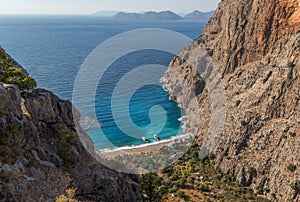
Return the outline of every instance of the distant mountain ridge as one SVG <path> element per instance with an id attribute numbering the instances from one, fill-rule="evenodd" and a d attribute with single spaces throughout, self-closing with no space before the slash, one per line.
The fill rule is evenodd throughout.
<path id="1" fill-rule="evenodd" d="M 208 21 L 213 15 L 215 11 L 203 12 L 196 10 L 184 16 L 185 19 L 194 20 L 204 21 Z"/>
<path id="2" fill-rule="evenodd" d="M 141 13 L 134 12 L 104 11 L 100 11 L 94 14 L 93 15 L 101 17 L 109 17 L 113 19 L 122 20 L 145 20 L 143 21 L 152 20 L 154 21 L 159 20 L 195 20 L 203 22 L 207 22 L 209 19 L 214 13 L 214 11 L 204 12 L 197 10 L 187 14 L 182 14 L 180 15 L 176 13 L 169 10 L 165 10 L 167 11 L 158 11 L 160 12 L 153 11 L 149 11 Z"/>
<path id="3" fill-rule="evenodd" d="M 120 12 L 114 15 L 113 16 L 114 19 L 127 20 L 180 20 L 183 18 L 178 15 L 174 13 L 171 11 L 163 11 L 159 12 L 149 11 L 141 14 L 139 13 L 130 13 Z"/>

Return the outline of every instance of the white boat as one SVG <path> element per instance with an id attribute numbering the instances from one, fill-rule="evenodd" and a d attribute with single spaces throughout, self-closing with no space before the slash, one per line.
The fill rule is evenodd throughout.
<path id="1" fill-rule="evenodd" d="M 157 141 L 161 140 L 160 139 L 158 135 L 154 135 L 154 139 Z"/>
<path id="2" fill-rule="evenodd" d="M 150 142 L 149 141 L 145 136 L 142 136 L 142 140 L 146 143 Z"/>

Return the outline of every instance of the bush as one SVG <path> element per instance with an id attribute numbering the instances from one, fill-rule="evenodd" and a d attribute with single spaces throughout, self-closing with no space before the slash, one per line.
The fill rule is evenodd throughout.
<path id="1" fill-rule="evenodd" d="M 294 132 L 289 132 L 289 134 L 291 137 L 295 137 L 296 135 L 296 133 Z"/>
<path id="2" fill-rule="evenodd" d="M 289 170 L 292 172 L 293 172 L 298 168 L 293 164 L 289 164 L 287 168 Z"/>
<path id="3" fill-rule="evenodd" d="M 175 189 L 177 188 L 170 188 L 168 189 L 168 193 L 172 194 L 170 193 L 175 193 L 178 189 L 179 188 Z"/>
<path id="4" fill-rule="evenodd" d="M 294 68 L 296 65 L 292 62 L 290 62 L 286 65 L 290 68 Z"/>
<path id="5" fill-rule="evenodd" d="M 74 188 L 68 188 L 65 192 L 65 194 L 58 196 L 55 201 L 58 202 L 77 202 L 79 201 L 75 199 L 75 197 L 76 189 Z"/>
<path id="6" fill-rule="evenodd" d="M 4 83 L 17 85 L 18 86 L 20 90 L 31 90 L 35 88 L 36 88 L 37 84 L 35 80 L 32 77 L 28 76 L 23 68 L 9 67 L 10 68 L 5 68 L 0 75 L 0 81 Z"/>
<path id="7" fill-rule="evenodd" d="M 285 133 L 283 133 L 281 137 L 283 139 L 287 139 L 287 137 Z"/>
<path id="8" fill-rule="evenodd" d="M 205 185 L 207 184 L 201 183 L 198 188 L 199 190 L 205 192 L 209 192 L 210 191 L 209 186 Z"/>
<path id="9" fill-rule="evenodd" d="M 74 144 L 75 138 L 76 140 L 76 135 L 73 134 L 65 131 L 60 131 L 61 134 L 58 151 L 57 150 L 57 154 L 63 161 L 63 165 L 67 171 L 73 168 L 77 162 L 78 160 L 76 155 L 72 154 L 71 149 L 72 145 L 70 144 Z"/>
<path id="10" fill-rule="evenodd" d="M 139 180 L 140 185 L 141 183 L 141 190 L 144 202 L 145 201 L 152 201 L 154 202 L 162 200 L 164 193 L 165 190 L 161 190 L 161 187 L 160 189 L 162 179 L 155 173 L 147 173 L 149 174 L 142 175 L 142 176 Z"/>
<path id="11" fill-rule="evenodd" d="M 178 196 L 180 198 L 184 198 L 185 195 L 183 191 L 179 190 L 176 192 L 176 196 Z"/>
<path id="12" fill-rule="evenodd" d="M 9 163 L 14 163 L 21 150 L 21 147 L 23 139 L 21 135 L 22 135 L 21 131 L 21 127 L 20 127 L 17 125 L 13 124 L 9 124 L 4 130 L 0 130 L 0 162 Z"/>
<path id="13" fill-rule="evenodd" d="M 237 100 L 235 104 L 236 108 L 237 107 L 240 105 L 241 101 L 242 100 Z"/>
<path id="14" fill-rule="evenodd" d="M 241 123 L 242 126 L 246 126 L 247 124 L 248 123 L 244 120 L 242 120 Z"/>
<path id="15" fill-rule="evenodd" d="M 256 170 L 255 168 L 251 167 L 248 169 L 249 174 L 255 175 L 257 171 Z"/>

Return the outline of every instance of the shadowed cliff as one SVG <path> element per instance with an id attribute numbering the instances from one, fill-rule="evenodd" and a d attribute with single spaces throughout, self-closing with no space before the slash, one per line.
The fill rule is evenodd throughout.
<path id="1" fill-rule="evenodd" d="M 133 180 L 136 180 L 134 176 L 131 178 L 126 175 L 115 172 L 103 166 L 94 159 L 90 155 L 82 144 L 75 129 L 75 122 L 79 121 L 80 114 L 76 110 L 72 111 L 73 106 L 69 101 L 60 99 L 51 92 L 41 89 L 36 89 L 31 92 L 24 91 L 21 93 L 18 87 L 14 85 L 6 84 L 0 82 L 0 174 L 0 201 L 53 201 L 68 188 L 73 187 L 77 188 L 75 195 L 76 198 L 83 201 L 139 201 L 139 185 Z M 1 64 L 7 64 L 14 66 L 18 64 L 2 50 Z M 81 129 L 81 135 L 85 136 L 86 140 L 85 145 L 92 151 L 93 145 L 88 136 Z"/>

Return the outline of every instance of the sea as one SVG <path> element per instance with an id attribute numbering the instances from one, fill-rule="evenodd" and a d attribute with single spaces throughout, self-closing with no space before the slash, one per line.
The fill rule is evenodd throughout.
<path id="1" fill-rule="evenodd" d="M 44 88 L 53 92 L 61 98 L 71 100 L 75 80 L 79 70 L 88 55 L 98 46 L 107 40 L 122 33 L 133 30 L 147 28 L 156 28 L 174 31 L 195 40 L 201 34 L 205 23 L 196 21 L 119 21 L 93 16 L 69 16 L 47 15 L 0 15 L 0 44 L 13 58 L 25 68 L 30 75 L 36 79 L 39 88 Z M 103 150 L 144 145 L 143 140 L 120 129 L 113 115 L 111 107 L 112 92 L 120 79 L 127 73 L 136 67 L 149 64 L 159 64 L 167 67 L 174 55 L 160 51 L 146 50 L 132 53 L 119 59 L 110 66 L 99 83 L 95 97 L 95 110 L 97 121 L 101 123 L 101 128 L 90 128 L 86 131 L 92 139 L 99 150 Z M 159 136 L 162 141 L 170 139 L 182 134 L 180 118 L 183 114 L 175 102 L 169 100 L 169 95 L 161 85 L 145 85 L 135 91 L 128 102 L 129 116 L 138 128 L 148 128 L 143 135 L 151 142 L 155 141 L 153 137 L 154 133 Z M 163 108 L 162 112 L 167 118 L 159 121 L 160 115 L 155 116 L 158 122 L 164 122 L 163 127 L 151 124 L 149 112 L 155 105 Z M 123 112 L 124 109 L 120 103 L 120 107 L 116 106 L 114 113 Z M 82 97 L 82 102 L 87 101 Z M 80 112 L 87 116 L 86 112 Z"/>

